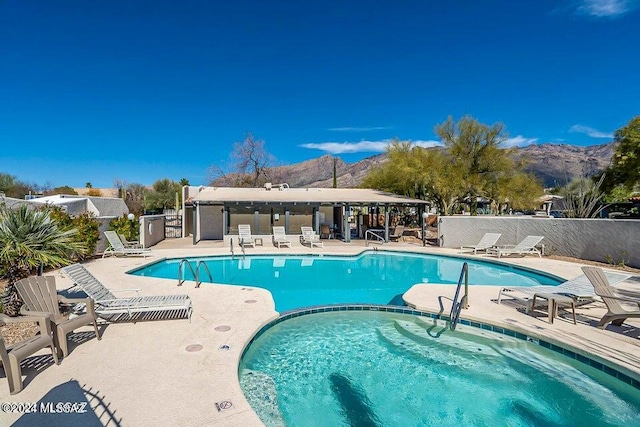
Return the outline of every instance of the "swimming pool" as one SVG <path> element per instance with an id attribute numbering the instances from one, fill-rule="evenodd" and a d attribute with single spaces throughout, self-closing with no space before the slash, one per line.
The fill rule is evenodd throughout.
<path id="1" fill-rule="evenodd" d="M 456 284 L 459 278 L 462 266 L 465 261 L 469 264 L 469 281 L 471 285 L 523 286 L 546 285 L 557 285 L 562 281 L 553 276 L 508 265 L 455 257 L 386 251 L 366 251 L 356 256 L 265 256 L 188 258 L 194 267 L 199 260 L 205 261 L 215 283 L 261 287 L 270 291 L 275 301 L 277 311 L 281 312 L 308 306 L 349 303 L 361 303 L 402 305 L 401 296 L 413 285 L 419 283 Z M 178 269 L 181 259 L 166 259 L 129 272 L 134 275 L 178 279 Z M 186 276 L 189 281 L 195 279 L 187 268 Z"/>
<path id="2" fill-rule="evenodd" d="M 404 314 L 370 311 L 334 312 L 305 315 L 284 320 L 266 329 L 245 351 L 239 369 L 241 387 L 253 409 L 267 426 L 334 426 L 349 425 L 378 426 L 477 425 L 542 426 L 580 425 L 621 426 L 640 425 L 640 394 L 637 389 L 587 364 L 519 338 L 462 325 L 452 332 L 435 319 Z"/>

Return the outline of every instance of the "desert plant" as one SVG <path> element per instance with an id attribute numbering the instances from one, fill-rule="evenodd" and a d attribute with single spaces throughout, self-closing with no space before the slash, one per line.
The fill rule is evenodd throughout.
<path id="1" fill-rule="evenodd" d="M 603 174 L 597 182 L 587 179 L 581 179 L 566 186 L 561 193 L 563 195 L 566 208 L 565 212 L 568 218 L 594 218 L 598 216 L 602 210 L 608 206 L 600 203 L 604 196 L 604 194 L 600 189 L 605 177 Z"/>
<path id="2" fill-rule="evenodd" d="M 86 244 L 75 239 L 78 229 L 70 228 L 65 229 L 50 217 L 51 209 L 47 208 L 37 210 L 22 204 L 14 210 L 0 205 L 0 269 L 8 284 L 2 299 L 4 313 L 11 316 L 18 315 L 22 303 L 15 289 L 15 282 L 26 277 L 34 270 L 39 267 L 58 267 L 69 264 L 76 254 L 86 254 Z"/>

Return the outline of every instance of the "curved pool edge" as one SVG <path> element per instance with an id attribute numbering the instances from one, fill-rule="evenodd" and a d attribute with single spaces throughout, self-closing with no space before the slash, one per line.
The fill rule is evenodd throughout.
<path id="1" fill-rule="evenodd" d="M 446 258 L 469 260 L 476 262 L 498 265 L 541 275 L 556 281 L 563 282 L 568 279 L 563 277 L 538 269 L 522 265 L 514 264 L 506 260 L 492 259 L 482 256 L 474 256 L 466 254 L 425 252 L 411 248 L 411 250 L 404 250 L 404 248 L 380 248 L 376 247 L 370 248 L 366 247 L 352 253 L 342 252 L 316 252 L 294 253 L 287 251 L 276 251 L 276 250 L 257 253 L 252 253 L 246 256 L 254 257 L 290 256 L 295 257 L 315 257 L 319 258 L 330 257 L 336 257 L 357 258 L 362 256 L 367 253 L 387 252 L 392 253 L 436 256 Z M 211 258 L 234 258 L 234 255 L 226 254 L 208 254 L 159 258 L 131 269 L 125 272 L 127 274 L 134 274 L 138 271 L 159 263 L 164 261 L 173 260 Z"/>
<path id="2" fill-rule="evenodd" d="M 480 304 L 474 295 L 479 289 L 488 287 L 479 286 L 474 288 L 474 292 L 470 292 L 470 310 L 461 310 L 459 323 L 508 335 L 513 333 L 522 335 L 544 347 L 566 355 L 593 367 L 640 389 L 640 367 L 632 365 L 622 358 L 617 350 L 606 351 L 603 345 L 588 339 L 581 334 L 582 328 L 589 328 L 591 332 L 617 335 L 609 331 L 601 330 L 589 325 L 575 325 L 562 322 L 558 319 L 552 324 L 529 315 L 521 313 L 514 308 L 496 304 L 484 312 L 490 312 L 491 318 L 486 315 L 481 315 L 471 309 L 475 305 L 487 309 L 486 305 Z M 439 310 L 416 303 L 405 296 L 415 287 L 423 286 L 434 294 L 441 290 L 431 285 L 415 285 L 402 296 L 407 306 L 419 312 L 426 312 L 437 316 L 442 319 L 449 320 L 448 311 L 443 314 Z M 558 329 L 557 324 L 563 324 L 563 329 Z M 507 316 L 501 317 L 503 312 L 507 312 Z M 489 290 L 495 293 L 495 288 Z M 637 346 L 637 343 L 630 343 Z"/>
<path id="3" fill-rule="evenodd" d="M 499 324 L 461 314 L 459 324 L 466 326 L 473 327 L 517 338 L 556 352 L 603 372 L 614 378 L 640 390 L 640 372 L 629 369 L 613 360 L 589 352 L 584 349 L 552 337 L 505 322 Z M 237 361 L 237 381 L 239 387 L 241 361 L 251 345 L 263 334 L 272 327 L 282 322 L 307 315 L 331 312 L 351 312 L 374 311 L 396 313 L 419 316 L 448 323 L 450 319 L 448 315 L 440 314 L 432 311 L 409 306 L 397 306 L 366 304 L 340 304 L 310 307 L 289 311 L 281 314 L 274 319 L 263 324 L 246 343 Z"/>

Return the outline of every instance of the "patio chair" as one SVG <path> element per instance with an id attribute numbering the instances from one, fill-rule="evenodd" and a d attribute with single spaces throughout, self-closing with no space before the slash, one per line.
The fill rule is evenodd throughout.
<path id="1" fill-rule="evenodd" d="M 399 241 L 401 238 L 404 242 L 404 235 L 403 237 L 404 231 L 404 225 L 399 225 L 397 226 L 396 226 L 393 233 L 389 235 L 389 240 L 395 241 Z"/>
<path id="2" fill-rule="evenodd" d="M 248 246 L 255 247 L 255 241 L 251 233 L 251 228 L 249 224 L 238 224 L 238 230 L 240 246 Z"/>
<path id="3" fill-rule="evenodd" d="M 511 298 L 525 302 L 531 302 L 530 298 L 535 294 L 546 293 L 570 296 L 579 303 L 584 302 L 592 302 L 597 296 L 588 278 L 583 274 L 566 281 L 556 286 L 548 286 L 544 285 L 523 287 L 524 286 L 501 287 L 498 296 L 497 303 L 500 304 L 501 300 L 505 295 Z M 611 272 L 607 271 L 606 276 L 610 283 L 614 285 L 629 279 L 632 275 L 618 272 Z"/>
<path id="4" fill-rule="evenodd" d="M 301 230 L 302 234 L 300 238 L 302 244 L 304 245 L 309 244 L 312 249 L 314 246 L 318 247 L 323 248 L 323 242 L 321 242 L 320 238 L 315 232 L 312 227 L 305 226 L 301 226 Z"/>
<path id="5" fill-rule="evenodd" d="M 291 247 L 291 242 L 286 235 L 284 226 L 273 226 L 273 243 L 279 248 L 284 245 L 285 246 Z"/>
<path id="6" fill-rule="evenodd" d="M 188 295 L 138 296 L 139 289 L 124 289 L 119 291 L 136 291 L 137 297 L 118 298 L 96 278 L 81 264 L 74 264 L 60 269 L 95 302 L 95 313 L 99 316 L 108 320 L 116 321 L 123 320 L 153 320 L 186 318 L 190 319 L 192 308 L 191 300 Z"/>
<path id="7" fill-rule="evenodd" d="M 541 252 L 536 247 L 544 238 L 544 236 L 526 236 L 520 243 L 513 245 L 495 247 L 487 248 L 486 251 L 487 255 L 494 255 L 499 258 L 504 255 L 518 255 L 537 254 L 541 259 L 542 255 Z"/>
<path id="8" fill-rule="evenodd" d="M 57 365 L 59 362 L 55 348 L 53 339 L 51 335 L 50 322 L 47 316 L 30 316 L 10 317 L 0 313 L 0 327 L 10 323 L 31 322 L 38 322 L 40 329 L 40 334 L 9 346 L 6 345 L 3 337 L 0 333 L 0 357 L 9 385 L 9 390 L 11 395 L 18 394 L 23 388 L 21 362 L 38 351 L 47 347 L 51 349 L 53 360 Z"/>
<path id="9" fill-rule="evenodd" d="M 93 302 L 90 298 L 78 299 L 69 299 L 57 293 L 54 276 L 38 276 L 19 280 L 15 285 L 20 296 L 24 302 L 21 313 L 25 315 L 37 316 L 48 315 L 53 327 L 55 345 L 58 350 L 58 357 L 68 357 L 67 335 L 77 328 L 88 325 L 93 325 L 97 339 L 101 339 L 97 325 Z M 60 309 L 61 302 L 69 309 L 69 313 L 63 314 Z M 83 303 L 86 307 L 86 313 L 75 310 Z"/>
<path id="10" fill-rule="evenodd" d="M 608 311 L 602 318 L 596 327 L 603 329 L 609 323 L 620 327 L 627 318 L 640 318 L 640 298 L 636 298 L 620 295 L 617 291 L 609 282 L 602 269 L 597 267 L 582 267 L 582 270 L 593 286 L 597 295 L 601 298 L 607 307 Z M 633 310 L 627 310 L 621 304 L 621 302 L 632 304 L 638 307 Z"/>
<path id="11" fill-rule="evenodd" d="M 478 243 L 474 245 L 465 245 L 460 247 L 460 253 L 467 252 L 472 252 L 475 256 L 478 251 L 486 251 L 494 246 L 502 235 L 499 233 L 485 233 Z"/>
<path id="12" fill-rule="evenodd" d="M 139 256 L 141 255 L 146 258 L 147 255 L 151 255 L 151 250 L 146 248 L 129 248 L 125 246 L 118 235 L 115 231 L 104 231 L 104 235 L 107 239 L 109 243 L 109 247 L 105 250 L 102 257 L 109 255 Z"/>
<path id="13" fill-rule="evenodd" d="M 141 244 L 137 241 L 129 241 L 123 234 L 119 233 L 118 234 L 118 235 L 120 239 L 126 248 L 142 248 Z"/>
<path id="14" fill-rule="evenodd" d="M 331 239 L 333 238 L 333 231 L 329 225 L 324 224 L 320 226 L 320 238 Z"/>

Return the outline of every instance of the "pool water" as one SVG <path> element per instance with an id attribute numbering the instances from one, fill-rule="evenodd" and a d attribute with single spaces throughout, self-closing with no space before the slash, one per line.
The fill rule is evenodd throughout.
<path id="1" fill-rule="evenodd" d="M 637 389 L 585 364 L 521 339 L 462 325 L 452 332 L 434 319 L 402 314 L 371 311 L 344 311 L 305 315 L 280 322 L 260 335 L 245 352 L 239 368 L 240 383 L 249 403 L 267 426 L 425 426 L 433 425 L 580 426 L 623 426 L 640 425 L 640 394 Z"/>
<path id="2" fill-rule="evenodd" d="M 345 303 L 393 304 L 402 305 L 401 295 L 416 283 L 457 284 L 463 263 L 467 260 L 469 267 L 469 284 L 474 285 L 521 286 L 548 285 L 558 285 L 561 281 L 554 277 L 507 265 L 453 257 L 382 251 L 376 252 L 368 251 L 358 256 L 248 256 L 244 258 L 218 257 L 188 258 L 194 268 L 199 260 L 205 261 L 215 283 L 260 287 L 269 290 L 274 298 L 277 311 L 285 311 L 309 306 Z M 136 275 L 178 279 L 178 270 L 181 259 L 167 259 L 130 272 Z M 195 280 L 187 267 L 185 272 L 187 280 Z M 207 274 L 201 269 L 201 279 L 209 280 Z"/>

